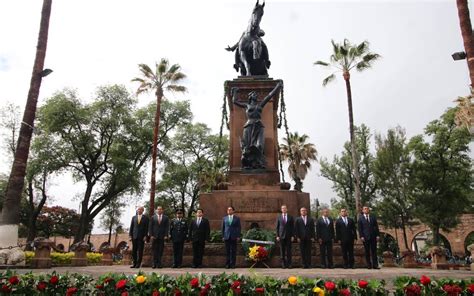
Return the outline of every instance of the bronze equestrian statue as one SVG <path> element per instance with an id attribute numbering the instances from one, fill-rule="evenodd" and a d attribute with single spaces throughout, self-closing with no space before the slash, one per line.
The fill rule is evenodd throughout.
<path id="1" fill-rule="evenodd" d="M 260 24 L 264 11 L 265 2 L 260 6 L 258 0 L 254 8 L 246 31 L 242 35 L 237 43 L 233 47 L 228 46 L 226 50 L 231 51 L 235 51 L 235 62 L 234 67 L 237 72 L 240 70 L 242 76 L 268 75 L 267 69 L 270 67 L 269 57 L 267 48 L 261 37 L 265 34 L 263 30 L 260 29 Z"/>

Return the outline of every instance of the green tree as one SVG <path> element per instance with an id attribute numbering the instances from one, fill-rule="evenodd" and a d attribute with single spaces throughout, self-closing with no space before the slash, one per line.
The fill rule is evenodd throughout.
<path id="1" fill-rule="evenodd" d="M 325 158 L 320 159 L 321 170 L 321 175 L 329 180 L 333 183 L 332 187 L 341 200 L 341 204 L 335 205 L 336 203 L 332 202 L 333 206 L 337 208 L 344 207 L 350 209 L 351 213 L 357 213 L 356 209 L 354 173 L 352 158 L 351 144 L 346 141 L 341 156 L 334 155 L 332 163 Z M 361 124 L 361 127 L 355 129 L 355 137 L 357 158 L 361 160 L 358 162 L 359 168 L 356 170 L 360 172 L 360 184 L 361 200 L 363 204 L 371 203 L 375 196 L 377 188 L 375 182 L 372 169 L 372 165 L 374 158 L 369 148 L 371 135 L 370 130 L 367 126 Z"/>
<path id="2" fill-rule="evenodd" d="M 354 68 L 358 71 L 363 71 L 370 68 L 374 62 L 381 56 L 369 51 L 369 42 L 365 41 L 357 45 L 353 45 L 345 38 L 342 44 L 335 43 L 332 39 L 333 52 L 330 58 L 330 62 L 317 61 L 313 64 L 328 67 L 334 68 L 337 70 L 323 80 L 323 86 L 326 86 L 327 84 L 335 79 L 335 73 L 341 72 L 345 81 L 346 87 L 348 105 L 349 123 L 351 150 L 352 164 L 354 179 L 356 213 L 359 214 L 361 209 L 361 185 L 360 172 L 357 170 L 358 166 L 358 161 L 356 149 L 352 101 L 352 93 L 350 81 L 350 73 Z"/>
<path id="3" fill-rule="evenodd" d="M 20 107 L 10 102 L 0 109 L 0 128 L 2 131 L 2 141 L 4 144 L 4 148 L 13 161 L 15 153 L 16 147 L 16 142 L 18 137 L 18 133 L 20 128 L 21 119 L 20 114 Z"/>
<path id="4" fill-rule="evenodd" d="M 294 189 L 301 192 L 303 187 L 303 182 L 311 166 L 311 162 L 317 160 L 317 151 L 314 144 L 310 143 L 306 143 L 309 137 L 305 134 L 300 136 L 297 132 L 293 133 L 289 133 L 289 137 L 283 139 L 284 143 L 280 145 L 280 153 L 283 161 L 289 161 L 288 171 L 289 175 L 295 182 Z M 291 158 L 290 155 L 290 148 L 291 150 Z"/>
<path id="5" fill-rule="evenodd" d="M 74 236 L 80 227 L 80 216 L 75 210 L 59 206 L 51 206 L 53 207 L 44 206 L 38 218 L 37 225 L 38 235 L 43 237 L 62 236 L 68 238 Z M 86 233 L 90 232 L 92 228 L 92 222 L 86 226 Z"/>
<path id="6" fill-rule="evenodd" d="M 410 154 L 406 137 L 405 132 L 400 126 L 394 129 L 389 129 L 386 136 L 376 135 L 376 157 L 373 163 L 373 171 L 378 190 L 381 196 L 377 203 L 377 212 L 384 226 L 397 229 L 398 228 L 402 229 L 406 250 L 410 249 L 406 233 L 406 227 L 409 223 L 412 217 L 413 205 L 413 187 L 411 183 L 411 165 Z"/>
<path id="7" fill-rule="evenodd" d="M 227 153 L 222 154 L 222 151 L 218 151 L 219 142 L 222 141 L 221 146 L 228 147 L 228 141 L 227 137 L 220 138 L 218 135 L 211 134 L 211 130 L 205 124 L 199 123 L 189 124 L 179 127 L 175 135 L 171 140 L 171 145 L 165 152 L 164 161 L 165 165 L 163 171 L 162 180 L 156 185 L 160 193 L 157 200 L 161 205 L 167 205 L 175 209 L 180 208 L 185 209 L 190 218 L 196 208 L 199 202 L 198 198 L 201 191 L 205 191 L 210 184 L 203 184 L 203 175 L 210 176 L 212 172 L 221 172 L 227 168 Z"/>
<path id="8" fill-rule="evenodd" d="M 52 0 L 44 0 L 42 8 L 41 18 L 35 57 L 31 79 L 22 121 L 23 123 L 20 128 L 14 159 L 11 170 L 2 210 L 0 214 L 0 245 L 17 245 L 18 229 L 21 196 L 23 191 L 29 152 L 36 113 L 38 99 L 42 78 L 51 72 L 45 71 L 44 66 L 48 37 L 50 13 L 51 13 Z"/>
<path id="9" fill-rule="evenodd" d="M 158 137 L 160 126 L 161 103 L 164 96 L 164 91 L 177 92 L 185 92 L 186 88 L 178 83 L 186 77 L 180 70 L 180 66 L 177 64 L 170 66 L 167 59 L 161 59 L 160 64 L 156 63 L 154 71 L 147 64 L 139 64 L 139 69 L 143 77 L 134 78 L 132 81 L 139 82 L 140 84 L 137 91 L 137 95 L 144 92 L 154 91 L 157 100 L 156 106 L 152 150 L 152 167 L 151 178 L 150 201 L 150 215 L 152 215 L 154 211 L 154 205 L 156 185 L 156 167 L 158 144 Z"/>
<path id="10" fill-rule="evenodd" d="M 100 220 L 100 224 L 101 228 L 108 231 L 108 242 L 110 246 L 112 231 L 123 227 L 122 222 L 121 224 L 122 211 L 126 204 L 120 199 L 122 198 L 118 198 L 111 201 L 104 209 L 101 216 Z"/>
<path id="11" fill-rule="evenodd" d="M 58 93 L 48 100 L 39 113 L 39 127 L 49 141 L 52 148 L 50 152 L 66 169 L 72 172 L 75 180 L 84 182 L 85 186 L 81 204 L 81 217 L 80 226 L 75 235 L 74 242 L 82 241 L 87 232 L 87 225 L 113 200 L 123 194 L 142 191 L 142 168 L 148 160 L 152 150 L 152 131 L 153 119 L 150 112 L 154 105 L 136 109 L 136 102 L 130 95 L 123 86 L 113 85 L 99 87 L 96 93 L 96 99 L 88 104 L 82 103 L 75 91 L 67 90 Z M 166 122 L 160 132 L 160 141 L 166 142 L 167 134 L 184 120 L 190 117 L 189 104 L 184 102 L 174 104 L 168 103 L 163 106 L 164 121 Z"/>
<path id="12" fill-rule="evenodd" d="M 425 135 L 431 138 L 430 142 L 425 141 L 422 135 L 415 136 L 410 141 L 409 145 L 413 157 L 412 178 L 415 183 L 415 217 L 430 227 L 433 232 L 433 243 L 438 246 L 440 242 L 440 229 L 447 231 L 453 228 L 459 223 L 458 216 L 465 211 L 473 204 L 473 188 L 474 184 L 472 162 L 469 156 L 469 144 L 471 137 L 466 128 L 458 128 L 455 123 L 456 108 L 450 108 L 440 118 L 429 123 L 425 129 Z"/>

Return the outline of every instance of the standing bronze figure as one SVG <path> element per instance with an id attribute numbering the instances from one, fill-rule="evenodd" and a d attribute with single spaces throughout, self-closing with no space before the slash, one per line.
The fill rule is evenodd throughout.
<path id="1" fill-rule="evenodd" d="M 282 86 L 281 80 L 275 87 L 261 102 L 257 102 L 257 94 L 254 90 L 248 94 L 248 103 L 239 102 L 237 99 L 238 88 L 234 87 L 231 90 L 233 104 L 245 109 L 247 120 L 243 129 L 243 135 L 241 139 L 242 165 L 243 169 L 265 169 L 264 144 L 264 127 L 261 121 L 261 115 L 264 107 Z"/>
<path id="2" fill-rule="evenodd" d="M 240 71 L 242 76 L 268 75 L 267 69 L 270 67 L 269 57 L 267 48 L 261 37 L 265 34 L 263 30 L 260 29 L 260 24 L 264 11 L 265 2 L 260 6 L 258 0 L 253 10 L 249 24 L 246 31 L 242 35 L 239 41 L 232 47 L 228 46 L 226 50 L 231 51 L 235 51 L 235 62 L 234 67 L 236 71 Z"/>

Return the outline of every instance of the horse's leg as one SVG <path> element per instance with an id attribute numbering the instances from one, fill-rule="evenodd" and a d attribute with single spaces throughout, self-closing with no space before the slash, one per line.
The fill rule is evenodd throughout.
<path id="1" fill-rule="evenodd" d="M 244 66 L 245 70 L 245 75 L 243 72 L 242 75 L 247 76 L 251 76 L 252 74 L 250 70 L 250 66 L 248 61 L 244 50 L 240 50 L 240 59 Z"/>

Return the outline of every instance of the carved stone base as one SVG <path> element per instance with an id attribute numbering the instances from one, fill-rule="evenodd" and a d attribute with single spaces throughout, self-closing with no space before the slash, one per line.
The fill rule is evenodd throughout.
<path id="1" fill-rule="evenodd" d="M 35 249 L 35 255 L 32 259 L 30 265 L 31 268 L 36 268 L 40 269 L 51 268 L 52 262 L 51 257 L 50 259 L 51 248 L 54 244 L 54 243 L 47 239 L 37 238 L 34 243 Z"/>
<path id="2" fill-rule="evenodd" d="M 410 250 L 404 250 L 406 251 L 402 251 L 403 262 L 402 265 L 403 268 L 415 268 L 419 265 L 416 263 L 415 256 L 416 253 Z"/>
<path id="3" fill-rule="evenodd" d="M 384 251 L 386 252 L 383 252 L 383 256 L 384 260 L 383 267 L 397 267 L 397 266 L 394 261 L 394 257 L 392 252 L 388 251 Z"/>
<path id="4" fill-rule="evenodd" d="M 279 185 L 268 186 L 254 184 L 254 189 L 240 189 L 234 190 L 229 185 L 229 190 L 217 191 L 200 195 L 200 205 L 204 210 L 205 216 L 209 219 L 212 230 L 220 230 L 222 219 L 226 214 L 227 206 L 234 206 L 237 216 L 241 217 L 242 231 L 249 230 L 251 223 L 258 223 L 260 228 L 269 229 L 274 229 L 278 213 L 282 204 L 286 204 L 290 215 L 297 216 L 301 207 L 310 208 L 309 193 L 304 193 L 295 191 L 281 190 Z"/>
<path id="5" fill-rule="evenodd" d="M 109 266 L 113 265 L 113 258 L 112 256 L 114 252 L 114 249 L 112 248 L 106 248 L 102 250 L 102 257 L 101 261 L 102 265 L 107 265 Z"/>

